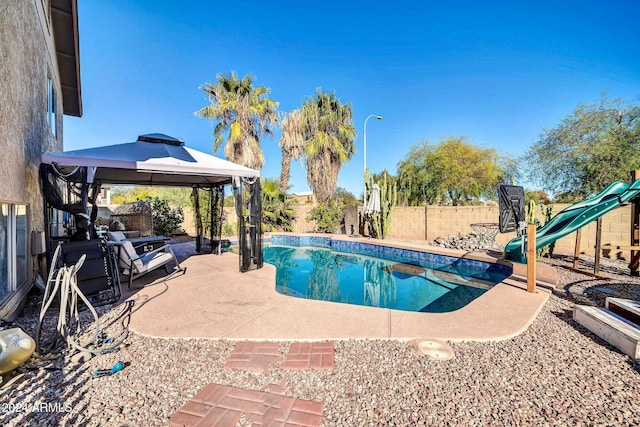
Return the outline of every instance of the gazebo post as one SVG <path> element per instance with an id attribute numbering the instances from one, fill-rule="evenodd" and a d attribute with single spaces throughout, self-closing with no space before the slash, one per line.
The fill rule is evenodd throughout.
<path id="1" fill-rule="evenodd" d="M 202 246 L 202 220 L 200 212 L 199 201 L 199 189 L 197 186 L 193 186 L 192 193 L 194 201 L 194 212 L 196 224 L 196 230 L 197 234 L 196 239 L 196 252 L 201 252 Z"/>

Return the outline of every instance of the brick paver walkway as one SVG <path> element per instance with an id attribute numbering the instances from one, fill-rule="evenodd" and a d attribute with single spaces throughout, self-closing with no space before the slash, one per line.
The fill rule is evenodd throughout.
<path id="1" fill-rule="evenodd" d="M 244 421 L 254 426 L 318 426 L 320 422 L 324 408 L 322 403 L 292 398 L 276 394 L 242 389 L 213 383 L 206 386 L 171 417 L 170 426 L 235 426 L 244 416 Z"/>
<path id="2" fill-rule="evenodd" d="M 334 347 L 332 342 L 318 343 L 308 343 L 292 343 L 290 347 L 289 352 L 285 360 L 280 366 L 281 369 L 295 370 L 312 369 L 334 369 Z"/>
<path id="3" fill-rule="evenodd" d="M 245 342 L 238 342 L 224 365 L 225 368 L 267 373 L 271 365 L 280 362 L 282 359 L 279 353 L 280 344 L 276 342 Z M 285 360 L 280 366 L 281 369 L 290 370 L 319 369 L 334 369 L 334 347 L 332 342 L 305 342 L 303 343 L 292 343 Z"/>
<path id="4" fill-rule="evenodd" d="M 279 353 L 280 344 L 276 342 L 253 342 L 246 341 L 242 342 L 238 342 L 223 367 L 227 368 L 241 370 L 249 370 L 255 372 L 262 372 L 267 374 L 270 366 L 281 361 L 282 359 Z"/>
<path id="5" fill-rule="evenodd" d="M 173 415 L 170 420 L 170 426 L 235 426 L 241 419 L 253 426 L 318 426 L 325 408 L 322 403 L 283 396 L 287 389 L 286 381 L 280 384 L 269 384 L 270 393 L 243 389 L 210 383 Z M 223 367 L 231 369 L 246 370 L 268 374 L 271 365 L 281 362 L 282 358 L 279 352 L 280 344 L 276 342 L 245 342 L 238 342 Z M 334 348 L 332 342 L 326 343 L 292 343 L 285 359 L 279 368 L 287 370 L 320 369 L 334 369 Z"/>

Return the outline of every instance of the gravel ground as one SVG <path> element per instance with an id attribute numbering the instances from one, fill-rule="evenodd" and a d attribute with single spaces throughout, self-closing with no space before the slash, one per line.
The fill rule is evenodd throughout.
<path id="1" fill-rule="evenodd" d="M 335 368 L 330 371 L 284 371 L 273 365 L 268 375 L 224 369 L 223 364 L 235 346 L 234 341 L 197 339 L 156 339 L 131 333 L 126 340 L 127 346 L 119 351 L 95 357 L 81 365 L 73 364 L 67 355 L 47 360 L 33 358 L 19 369 L 24 379 L 2 392 L 0 425 L 18 426 L 29 425 L 165 426 L 171 415 L 205 385 L 212 382 L 264 391 L 274 384 L 284 387 L 287 396 L 324 402 L 325 408 L 322 426 L 395 425 L 525 425 L 640 425 L 640 366 L 574 322 L 570 314 L 574 303 L 602 305 L 607 290 L 632 298 L 639 299 L 640 279 L 630 277 L 623 261 L 603 260 L 603 274 L 611 280 L 599 280 L 559 267 L 558 272 L 560 284 L 536 320 L 526 332 L 512 339 L 489 343 L 451 343 L 456 356 L 453 360 L 440 361 L 416 355 L 405 342 L 378 340 L 351 340 L 335 342 Z M 39 307 L 40 293 L 33 290 L 28 305 L 16 323 L 32 335 Z M 124 362 L 126 367 L 115 375 L 92 379 L 91 372 L 95 369 L 111 368 L 117 360 Z M 116 337 L 123 335 L 122 324 L 113 321 L 107 336 Z M 99 310 L 107 318 L 116 319 L 123 309 Z M 558 257 L 545 262 L 558 266 L 569 265 L 568 258 Z M 290 344 L 282 342 L 280 349 L 284 356 Z M 590 268 L 588 260 L 581 267 Z"/>

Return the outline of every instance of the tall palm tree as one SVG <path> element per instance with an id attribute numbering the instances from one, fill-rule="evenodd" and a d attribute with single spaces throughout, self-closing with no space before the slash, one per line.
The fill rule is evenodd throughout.
<path id="1" fill-rule="evenodd" d="M 302 122 L 302 118 L 300 110 L 294 109 L 282 120 L 281 124 L 282 128 L 282 132 L 279 144 L 282 150 L 282 156 L 280 182 L 280 193 L 285 193 L 288 189 L 288 183 L 290 176 L 291 159 L 298 160 L 303 153 L 304 145 Z"/>
<path id="2" fill-rule="evenodd" d="M 343 104 L 333 93 L 326 93 L 318 89 L 315 97 L 308 98 L 303 104 L 301 113 L 303 125 L 304 145 L 304 155 L 306 159 L 307 179 L 319 202 L 325 202 L 331 198 L 335 192 L 338 176 L 341 166 L 355 154 L 355 139 L 356 133 L 352 122 L 353 114 L 351 104 Z"/>
<path id="3" fill-rule="evenodd" d="M 264 86 L 253 86 L 253 76 L 247 75 L 240 80 L 234 71 L 229 75 L 217 74 L 217 83 L 207 83 L 198 88 L 207 93 L 210 104 L 195 112 L 196 116 L 218 121 L 213 133 L 214 139 L 213 151 L 216 152 L 223 139 L 223 134 L 228 130 L 228 135 L 224 150 L 225 156 L 228 160 L 256 169 L 260 169 L 264 163 L 264 158 L 260 144 L 260 136 L 273 134 L 271 129 L 277 122 L 277 109 L 278 103 L 268 97 L 270 89 Z"/>

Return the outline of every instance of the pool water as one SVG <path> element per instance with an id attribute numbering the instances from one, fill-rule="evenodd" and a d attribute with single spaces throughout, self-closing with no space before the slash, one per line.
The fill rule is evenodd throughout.
<path id="1" fill-rule="evenodd" d="M 264 261 L 276 266 L 276 291 L 282 294 L 296 297 L 368 306 L 419 312 L 449 312 L 463 307 L 481 295 L 506 277 L 500 274 L 468 269 L 453 265 L 430 266 L 421 261 L 420 265 L 360 255 L 335 252 L 328 249 L 311 247 L 294 247 L 278 245 L 272 245 L 263 247 Z"/>

